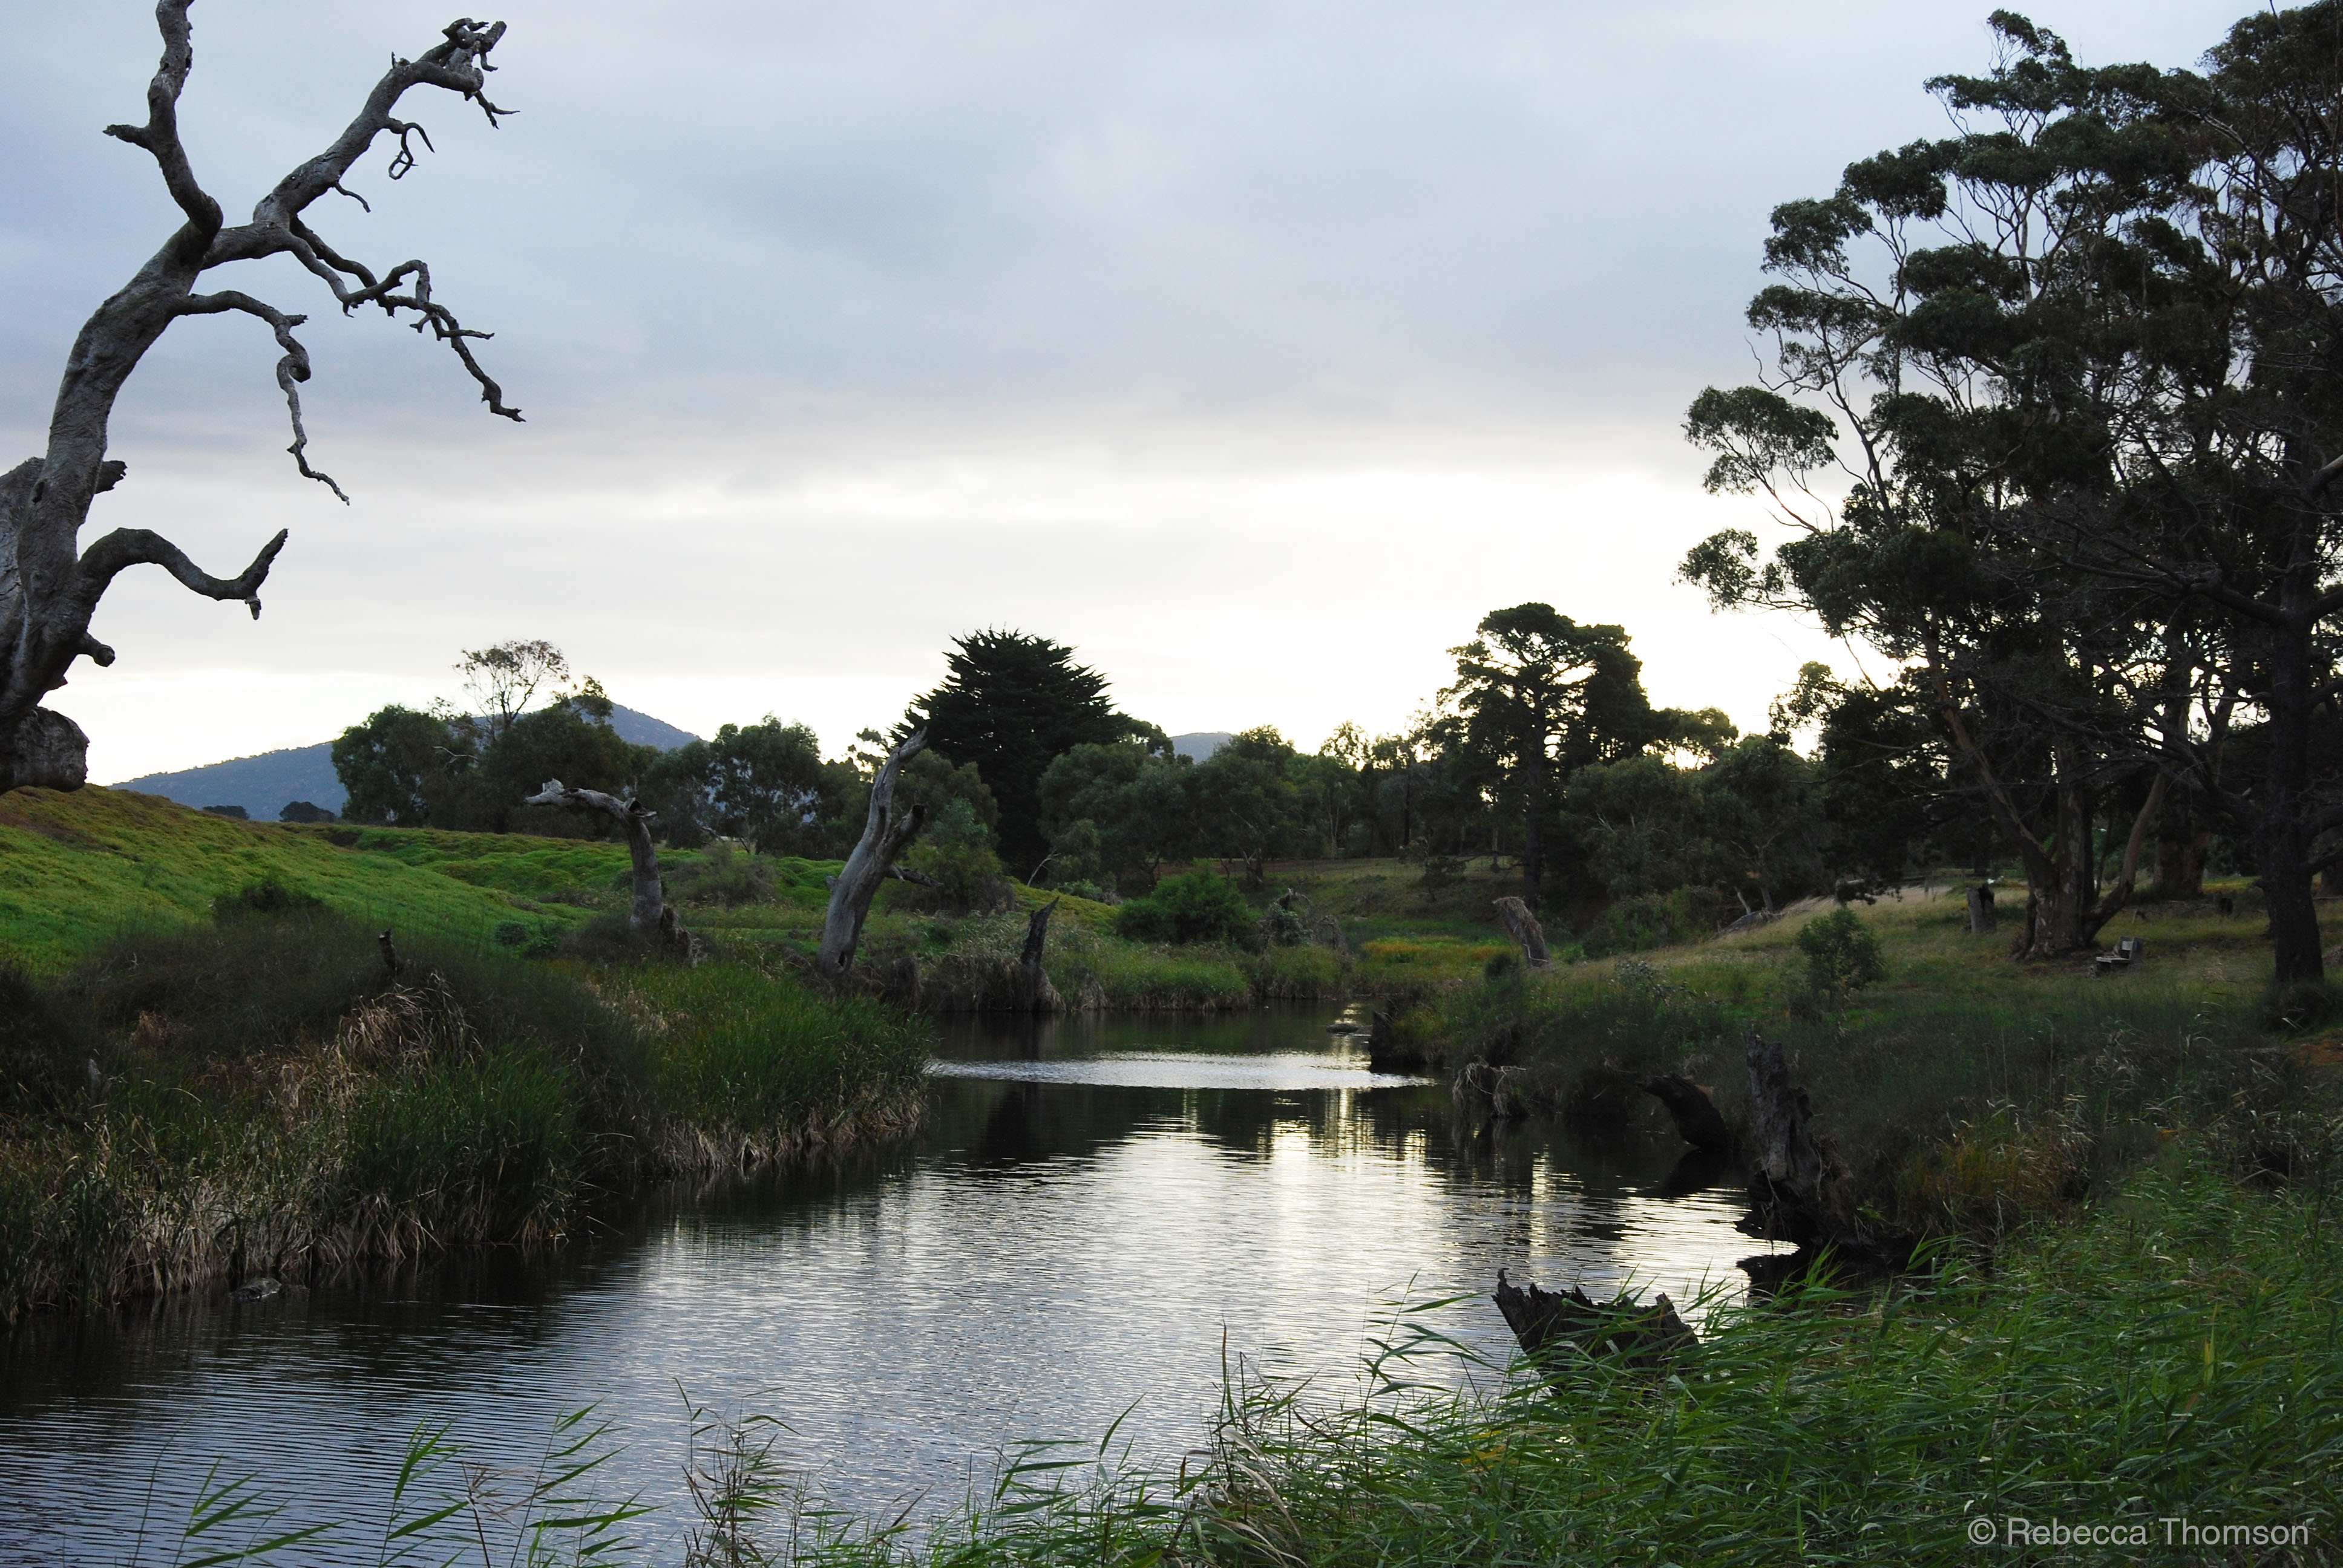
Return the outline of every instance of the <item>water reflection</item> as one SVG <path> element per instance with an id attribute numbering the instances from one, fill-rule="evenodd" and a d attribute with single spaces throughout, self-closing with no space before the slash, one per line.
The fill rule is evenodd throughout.
<path id="1" fill-rule="evenodd" d="M 310 1517 L 350 1495 L 378 1507 L 403 1436 L 417 1422 L 447 1420 L 475 1452 L 522 1463 L 559 1412 L 598 1399 L 631 1441 L 611 1486 L 672 1498 L 682 1430 L 679 1384 L 704 1402 L 749 1403 L 790 1422 L 790 1454 L 836 1499 L 869 1510 L 926 1493 L 931 1507 L 956 1500 L 1001 1446 L 1031 1436 L 1094 1436 L 1138 1400 L 1125 1431 L 1144 1455 L 1170 1455 L 1194 1442 L 1217 1391 L 1222 1344 L 1286 1371 L 1350 1366 L 1379 1299 L 1486 1292 L 1497 1271 L 1607 1293 L 1631 1276 L 1684 1299 L 1745 1251 L 1730 1191 L 1702 1191 L 1671 1140 L 1587 1140 L 1552 1127 L 1461 1122 L 1438 1088 L 1381 1081 L 1321 1008 L 1196 1020 L 1081 1020 L 1013 1031 L 961 1022 L 944 1037 L 928 1128 L 916 1142 L 809 1171 L 662 1197 L 556 1258 L 481 1257 L 237 1305 L 218 1297 L 179 1301 L 97 1322 L 38 1324 L 0 1348 L 0 1561 L 115 1561 L 96 1543 L 129 1512 L 157 1452 L 166 1513 L 216 1456 L 262 1473 Z M 1502 1361 L 1510 1342 L 1483 1294 L 1446 1312 L 1442 1327 Z"/>

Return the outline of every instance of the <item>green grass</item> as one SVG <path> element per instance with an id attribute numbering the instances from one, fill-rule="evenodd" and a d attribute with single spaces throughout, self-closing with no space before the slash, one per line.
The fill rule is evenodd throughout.
<path id="1" fill-rule="evenodd" d="M 518 921 L 534 937 L 557 935 L 587 917 L 589 908 L 538 905 L 526 890 L 545 887 L 533 858 L 560 864 L 601 888 L 626 863 L 623 848 L 569 841 L 502 839 L 488 835 L 477 859 L 426 855 L 427 840 L 466 837 L 246 823 L 205 815 L 155 797 L 91 788 L 68 794 L 28 789 L 0 796 L 0 956 L 25 970 L 51 974 L 68 968 L 117 933 L 206 921 L 216 904 L 255 882 L 272 881 L 377 930 L 487 946 L 498 925 Z M 535 852 L 495 851 L 498 843 L 545 846 Z"/>

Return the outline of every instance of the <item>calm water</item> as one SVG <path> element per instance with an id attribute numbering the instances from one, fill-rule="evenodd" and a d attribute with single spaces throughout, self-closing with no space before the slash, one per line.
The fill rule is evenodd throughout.
<path id="1" fill-rule="evenodd" d="M 1630 1278 L 1685 1300 L 1749 1251 L 1732 1188 L 1668 1196 L 1681 1148 L 1672 1138 L 1590 1141 L 1544 1124 L 1474 1131 L 1439 1089 L 1373 1074 L 1360 1050 L 1323 1029 L 1337 1010 L 1293 1007 L 1214 1020 L 1107 1018 L 1041 1026 L 955 1025 L 940 1043 L 927 1131 L 915 1141 L 823 1170 L 659 1199 L 550 1259 L 477 1258 L 237 1304 L 216 1292 L 93 1322 L 41 1322 L 0 1342 L 0 1563 L 118 1563 L 148 1489 L 170 1534 L 209 1462 L 259 1473 L 290 1519 L 377 1517 L 407 1432 L 444 1420 L 474 1458 L 514 1465 L 532 1459 L 558 1413 L 597 1401 L 628 1442 L 605 1488 L 672 1497 L 685 1431 L 679 1386 L 701 1402 L 763 1411 L 788 1422 L 784 1451 L 821 1494 L 862 1513 L 956 1503 L 1009 1444 L 1038 1437 L 1095 1438 L 1136 1402 L 1121 1430 L 1143 1461 L 1192 1446 L 1217 1396 L 1223 1346 L 1278 1369 L 1347 1379 L 1380 1302 L 1477 1293 L 1437 1317 L 1442 1328 L 1503 1362 L 1511 1342 L 1487 1294 L 1498 1271 L 1606 1292 Z"/>

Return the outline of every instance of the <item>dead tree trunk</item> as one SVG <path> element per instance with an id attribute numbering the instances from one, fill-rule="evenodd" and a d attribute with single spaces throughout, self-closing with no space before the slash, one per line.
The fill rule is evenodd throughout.
<path id="1" fill-rule="evenodd" d="M 1063 1002 L 1048 976 L 1042 963 L 1048 927 L 1058 900 L 1054 900 L 1032 913 L 1019 964 L 1016 994 L 1016 1010 L 1028 1013 L 1054 1014 L 1063 1010 Z"/>
<path id="2" fill-rule="evenodd" d="M 816 964 L 820 973 L 832 980 L 842 980 L 851 968 L 872 898 L 897 857 L 917 835 L 924 815 L 917 806 L 899 812 L 894 806 L 894 793 L 903 766 L 926 745 L 925 730 L 916 730 L 891 751 L 873 779 L 863 833 L 832 885 Z"/>
<path id="3" fill-rule="evenodd" d="M 1792 1241 L 1804 1256 L 1827 1249 L 1847 1261 L 1868 1268 L 1901 1269 L 1909 1261 L 1913 1241 L 1878 1230 L 1862 1217 L 1850 1169 L 1831 1141 L 1813 1129 L 1813 1110 L 1805 1091 L 1792 1081 L 1781 1047 L 1752 1030 L 1746 1042 L 1745 1060 L 1751 1121 L 1751 1212 L 1736 1227 L 1755 1237 Z"/>
<path id="4" fill-rule="evenodd" d="M 1500 920 L 1521 948 L 1525 967 L 1534 970 L 1548 968 L 1551 961 L 1541 924 L 1521 898 L 1507 895 L 1493 901 Z"/>
<path id="5" fill-rule="evenodd" d="M 639 935 L 661 934 L 664 906 L 663 888 L 650 828 L 657 817 L 639 799 L 626 801 L 600 791 L 565 788 L 558 779 L 547 781 L 538 794 L 527 799 L 523 804 L 575 807 L 598 810 L 615 819 L 625 832 L 631 855 L 632 891 L 629 930 Z"/>
<path id="6" fill-rule="evenodd" d="M 275 377 L 287 399 L 297 470 L 342 495 L 333 479 L 308 466 L 297 387 L 312 374 L 307 352 L 292 332 L 305 321 L 240 291 L 195 292 L 203 274 L 229 264 L 286 256 L 323 282 L 345 313 L 371 305 L 393 316 L 407 309 L 451 348 L 496 414 L 519 418 L 471 355 L 470 340 L 483 338 L 432 297 L 427 266 L 406 261 L 381 276 L 341 255 L 307 224 L 307 209 L 342 184 L 379 135 L 399 140 L 387 173 L 396 180 L 415 166 L 411 141 L 424 133 L 391 114 L 407 90 L 418 85 L 444 88 L 480 106 L 493 126 L 504 112 L 484 96 L 488 56 L 505 29 L 461 19 L 444 29 L 444 41 L 413 60 L 396 58 L 332 146 L 297 166 L 257 203 L 248 224 L 226 226 L 220 204 L 199 186 L 176 126 L 176 106 L 192 64 L 190 0 L 162 0 L 155 9 L 164 53 L 147 90 L 146 124 L 108 126 L 105 134 L 150 153 L 184 221 L 156 254 L 85 323 L 71 350 L 53 408 L 45 452 L 0 476 L 0 790 L 34 787 L 75 789 L 86 780 L 86 737 L 71 719 L 39 706 L 80 657 L 108 667 L 116 654 L 88 634 L 94 610 L 117 574 L 136 565 L 160 565 L 194 593 L 260 611 L 259 590 L 287 536 L 280 531 L 236 578 L 212 578 L 163 536 L 146 529 L 117 529 L 81 549 L 78 538 L 96 498 L 121 481 L 126 465 L 107 457 L 108 424 L 118 394 L 139 361 L 177 319 L 239 313 L 267 326 L 282 352 Z"/>
<path id="7" fill-rule="evenodd" d="M 1966 898 L 1969 932 L 1973 934 L 1989 934 L 1996 930 L 1996 920 L 1993 891 L 1990 887 L 1981 884 L 1968 889 Z"/>

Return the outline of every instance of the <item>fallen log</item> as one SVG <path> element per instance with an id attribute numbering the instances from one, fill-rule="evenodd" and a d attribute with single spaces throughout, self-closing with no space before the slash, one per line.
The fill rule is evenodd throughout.
<path id="1" fill-rule="evenodd" d="M 1696 1333 L 1681 1319 L 1669 1298 L 1662 1292 L 1647 1303 L 1624 1292 L 1608 1302 L 1596 1302 L 1576 1286 L 1558 1294 L 1543 1291 L 1533 1282 L 1525 1289 L 1512 1285 L 1501 1269 L 1494 1300 L 1526 1357 L 1536 1362 L 1548 1362 L 1560 1345 L 1570 1344 L 1590 1358 L 1614 1357 L 1638 1371 L 1659 1368 L 1698 1343 Z"/>

